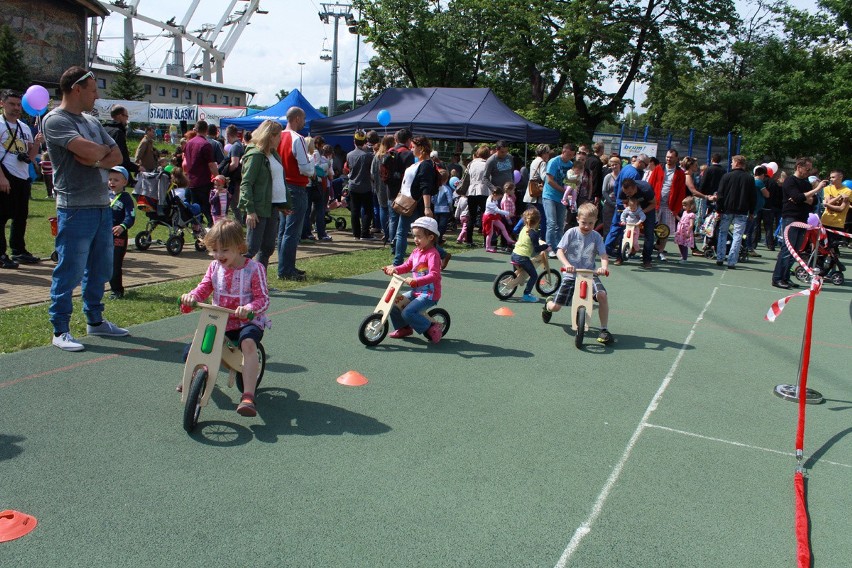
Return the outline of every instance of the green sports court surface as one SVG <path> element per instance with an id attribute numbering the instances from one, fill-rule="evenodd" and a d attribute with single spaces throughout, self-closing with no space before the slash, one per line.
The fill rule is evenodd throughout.
<path id="1" fill-rule="evenodd" d="M 617 342 L 605 348 L 588 337 L 584 351 L 575 349 L 566 310 L 543 325 L 539 305 L 497 301 L 490 289 L 494 276 L 508 266 L 508 256 L 474 252 L 455 256 L 444 276 L 442 305 L 452 316 L 451 330 L 437 347 L 416 336 L 365 348 L 356 337 L 359 322 L 373 310 L 388 281 L 380 271 L 272 296 L 273 329 L 263 338 L 270 361 L 258 395 L 259 416 L 249 419 L 236 414 L 237 391 L 226 388 L 223 374 L 193 436 L 183 432 L 177 383 L 182 371 L 180 355 L 195 329 L 195 313 L 134 327 L 130 339 L 83 338 L 88 350 L 73 355 L 48 347 L 0 356 L 0 509 L 20 510 L 39 519 L 35 531 L 0 546 L 0 567 L 142 566 L 574 567 L 795 566 L 793 474 L 797 405 L 773 396 L 775 384 L 796 382 L 807 298 L 795 298 L 774 325 L 763 320 L 771 303 L 786 294 L 769 286 L 774 259 L 758 258 L 728 272 L 699 257 L 682 266 L 670 262 L 647 272 L 628 262 L 604 281 L 611 298 L 610 328 Z M 826 396 L 825 404 L 809 406 L 805 445 L 812 547 L 816 566 L 849 566 L 852 561 L 852 381 L 850 377 L 850 287 L 827 284 L 817 300 L 809 385 Z M 350 369 L 370 379 L 363 387 L 344 387 L 334 380 Z M 495 316 L 499 307 L 510 307 L 514 317 Z"/>

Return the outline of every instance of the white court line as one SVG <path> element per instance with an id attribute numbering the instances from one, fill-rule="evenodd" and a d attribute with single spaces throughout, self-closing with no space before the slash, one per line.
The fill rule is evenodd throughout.
<path id="1" fill-rule="evenodd" d="M 610 493 L 616 483 L 640 436 L 648 424 L 648 418 L 655 411 L 662 396 L 671 382 L 698 326 L 713 300 L 718 290 L 718 286 L 713 289 L 710 297 L 694 323 L 671 367 L 648 406 L 637 427 L 633 433 L 619 461 L 614 468 L 597 498 L 588 517 L 575 531 L 570 541 L 556 564 L 556 568 L 564 568 L 571 557 L 575 553 L 584 537 L 591 532 L 591 527 L 599 516 Z"/>
<path id="2" fill-rule="evenodd" d="M 724 439 L 707 436 L 695 433 L 658 425 L 647 423 L 645 427 L 653 428 L 710 441 L 718 442 L 748 449 L 758 450 L 785 456 L 786 457 L 795 457 L 795 453 L 776 450 L 774 449 L 761 447 Z M 836 462 L 820 458 L 819 462 L 848 468 L 852 468 L 852 464 Z"/>

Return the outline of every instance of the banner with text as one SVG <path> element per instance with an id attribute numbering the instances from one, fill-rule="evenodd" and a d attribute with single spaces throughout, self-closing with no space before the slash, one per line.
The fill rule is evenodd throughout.
<path id="1" fill-rule="evenodd" d="M 658 143 L 636 142 L 622 141 L 621 144 L 620 155 L 624 157 L 631 157 L 643 153 L 650 157 L 657 157 Z"/>
<path id="2" fill-rule="evenodd" d="M 130 123 L 148 123 L 149 107 L 150 103 L 146 101 L 131 101 L 107 99 L 96 99 L 93 110 L 89 113 L 102 121 L 111 121 L 110 112 L 113 106 L 118 105 L 124 106 L 128 110 L 129 116 Z"/>
<path id="3" fill-rule="evenodd" d="M 207 121 L 210 124 L 214 124 L 219 126 L 221 118 L 235 118 L 245 116 L 246 111 L 246 107 L 233 107 L 211 106 L 198 106 L 198 119 Z"/>
<path id="4" fill-rule="evenodd" d="M 148 122 L 155 124 L 180 124 L 181 121 L 185 121 L 191 127 L 198 119 L 198 107 L 195 105 L 183 105 L 154 103 L 150 103 Z"/>

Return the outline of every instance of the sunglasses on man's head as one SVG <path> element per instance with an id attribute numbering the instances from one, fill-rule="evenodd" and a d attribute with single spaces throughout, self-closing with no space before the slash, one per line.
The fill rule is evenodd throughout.
<path id="1" fill-rule="evenodd" d="M 89 78 L 94 79 L 95 77 L 92 71 L 89 71 L 83 75 L 77 80 L 73 83 L 72 82 L 72 87 L 76 85 L 80 84 L 84 82 Z"/>

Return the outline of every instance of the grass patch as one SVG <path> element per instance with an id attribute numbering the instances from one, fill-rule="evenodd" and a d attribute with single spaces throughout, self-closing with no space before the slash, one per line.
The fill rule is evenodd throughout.
<path id="1" fill-rule="evenodd" d="M 173 316 L 178 314 L 178 299 L 180 295 L 189 292 L 201 279 L 201 275 L 197 277 L 150 285 L 128 288 L 123 299 L 114 301 L 105 298 L 105 317 L 122 328 Z M 356 275 L 376 270 L 390 263 L 390 255 L 387 248 L 365 250 L 300 260 L 298 265 L 309 274 L 306 282 L 300 282 L 279 280 L 273 268 L 267 278 L 269 287 L 285 291 Z M 52 328 L 47 315 L 48 303 L 5 309 L 0 314 L 0 353 L 8 353 L 50 344 Z M 74 298 L 71 325 L 71 333 L 77 337 L 85 336 L 86 331 L 81 298 Z M 454 243 L 449 249 L 455 253 L 457 248 Z"/>

